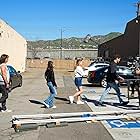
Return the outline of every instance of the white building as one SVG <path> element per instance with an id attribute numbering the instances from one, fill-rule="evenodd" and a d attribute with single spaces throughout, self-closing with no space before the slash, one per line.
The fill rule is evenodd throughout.
<path id="1" fill-rule="evenodd" d="M 5 22 L 4 21 L 0 19 L 0 56 L 1 54 L 5 54 L 9 55 L 9 60 L 8 64 L 12 65 L 16 70 L 23 72 L 25 71 L 26 60 L 27 52 L 27 43 L 25 39 L 11 27 Z"/>

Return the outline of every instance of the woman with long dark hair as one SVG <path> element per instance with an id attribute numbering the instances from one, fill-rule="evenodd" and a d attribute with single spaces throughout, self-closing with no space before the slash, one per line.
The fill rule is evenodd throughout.
<path id="1" fill-rule="evenodd" d="M 56 108 L 56 106 L 54 104 L 54 99 L 57 94 L 56 87 L 57 89 L 57 83 L 56 85 L 54 71 L 53 70 L 54 66 L 52 61 L 48 61 L 48 65 L 46 70 L 45 73 L 45 78 L 47 82 L 48 88 L 49 86 L 50 93 L 49 97 L 44 101 L 44 105 L 45 103 L 46 107 L 51 108 Z"/>
<path id="2" fill-rule="evenodd" d="M 1 54 L 0 61 L 0 91 L 2 94 L 1 99 L 0 97 L 0 102 L 2 106 L 0 110 L 2 111 L 0 112 L 11 112 L 11 110 L 8 110 L 6 106 L 6 101 L 8 97 L 8 90 L 7 90 L 9 87 L 10 76 L 9 71 L 6 64 L 8 61 L 9 56 L 5 54 L 3 54 L 2 56 Z"/>

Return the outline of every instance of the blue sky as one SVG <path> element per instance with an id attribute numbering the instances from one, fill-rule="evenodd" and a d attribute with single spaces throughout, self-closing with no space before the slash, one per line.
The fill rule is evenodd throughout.
<path id="1" fill-rule="evenodd" d="M 15 30 L 21 34 L 28 40 L 36 40 L 43 39 L 47 40 L 60 38 L 60 30 L 63 29 L 63 36 L 65 38 L 74 36 L 77 37 L 83 37 L 88 34 L 95 35 L 104 35 L 110 32 L 122 32 L 123 34 L 127 22 L 136 17 L 136 8 L 134 5 L 138 0 L 0 0 L 0 17 L 11 25 Z"/>

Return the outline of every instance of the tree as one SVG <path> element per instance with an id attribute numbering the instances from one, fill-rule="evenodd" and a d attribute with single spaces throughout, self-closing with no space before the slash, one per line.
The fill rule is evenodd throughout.
<path id="1" fill-rule="evenodd" d="M 32 46 L 28 46 L 29 50 L 32 52 L 32 56 L 33 58 L 37 58 L 37 54 L 43 50 L 44 50 L 44 47 L 40 47 Z"/>

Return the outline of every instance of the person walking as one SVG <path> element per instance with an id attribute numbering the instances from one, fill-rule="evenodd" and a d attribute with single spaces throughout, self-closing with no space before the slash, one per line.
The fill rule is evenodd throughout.
<path id="1" fill-rule="evenodd" d="M 83 59 L 77 59 L 76 64 L 76 68 L 74 72 L 75 74 L 75 84 L 77 88 L 77 92 L 72 96 L 69 96 L 70 103 L 72 104 L 74 100 L 75 97 L 77 97 L 77 104 L 84 104 L 83 100 L 82 102 L 80 96 L 81 95 L 83 91 L 82 84 L 82 77 L 86 75 L 85 74 L 82 67 L 82 63 Z"/>
<path id="2" fill-rule="evenodd" d="M 132 88 L 132 94 L 131 92 L 130 98 L 134 98 L 134 94 L 135 88 L 137 92 L 139 92 L 140 82 L 140 80 L 136 80 L 139 79 L 140 79 L 140 66 L 136 66 L 138 67 L 136 68 L 134 73 L 136 81 L 132 81 L 130 84 L 131 90 Z M 137 94 L 140 96 L 140 93 Z"/>
<path id="3" fill-rule="evenodd" d="M 124 77 L 123 79 L 122 77 L 118 75 L 116 71 L 117 71 L 117 64 L 120 62 L 121 58 L 119 55 L 115 55 L 112 62 L 111 63 L 108 69 L 107 76 L 106 81 L 107 79 L 107 85 L 105 89 L 105 90 L 101 96 L 99 100 L 100 105 L 103 105 L 104 107 L 103 102 L 103 101 L 105 97 L 109 92 L 111 89 L 112 88 L 116 91 L 118 99 L 119 99 L 120 105 L 126 105 L 130 102 L 126 101 L 122 101 L 124 100 L 120 97 L 121 94 L 119 86 L 119 82 L 123 82 L 124 81 Z"/>
<path id="4" fill-rule="evenodd" d="M 46 100 L 44 100 L 44 104 L 45 104 L 47 108 L 56 108 L 56 106 L 54 104 L 54 99 L 57 94 L 56 87 L 57 89 L 57 85 L 55 81 L 54 69 L 53 71 L 54 66 L 52 61 L 48 61 L 48 65 L 46 70 L 45 73 L 45 78 L 47 82 L 48 88 L 49 86 L 50 94 Z"/>
<path id="5" fill-rule="evenodd" d="M 8 110 L 6 106 L 6 101 L 8 98 L 8 90 L 9 86 L 10 76 L 8 68 L 6 64 L 8 62 L 9 56 L 6 54 L 2 54 L 0 58 L 0 91 L 2 94 L 1 99 L 0 97 L 1 109 L 0 107 L 1 112 L 11 112 L 11 110 Z"/>

